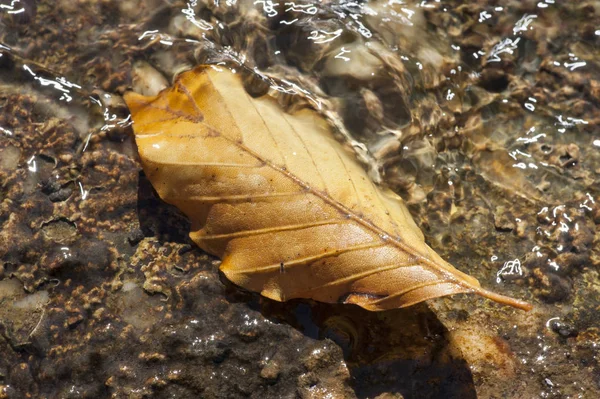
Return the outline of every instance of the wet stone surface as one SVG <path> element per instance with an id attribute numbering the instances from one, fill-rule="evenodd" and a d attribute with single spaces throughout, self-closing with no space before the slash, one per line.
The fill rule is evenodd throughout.
<path id="1" fill-rule="evenodd" d="M 593 398 L 600 395 L 598 347 L 600 343 L 599 306 L 600 140 L 599 6 L 597 2 L 483 1 L 328 3 L 214 2 L 90 1 L 20 1 L 24 11 L 14 15 L 0 8 L 0 299 L 0 398 L 193 398 L 250 397 L 273 398 Z M 464 294 L 397 311 L 370 313 L 354 307 L 299 301 L 280 304 L 237 289 L 218 274 L 219 261 L 203 253 L 188 239 L 189 223 L 177 210 L 159 201 L 140 168 L 127 110 L 120 96 L 129 88 L 150 94 L 168 85 L 176 74 L 202 62 L 235 62 L 262 74 L 247 77 L 247 90 L 257 95 L 278 84 L 282 107 L 318 106 L 374 177 L 403 196 L 432 247 L 460 269 L 478 278 L 485 287 L 531 301 L 536 309 L 526 314 Z"/>

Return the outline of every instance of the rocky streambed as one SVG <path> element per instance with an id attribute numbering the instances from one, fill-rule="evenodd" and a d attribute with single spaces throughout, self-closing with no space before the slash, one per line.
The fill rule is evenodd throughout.
<path id="1" fill-rule="evenodd" d="M 6 2 L 0 13 L 0 398 L 167 398 L 267 397 L 272 398 L 594 398 L 600 394 L 598 309 L 600 305 L 598 225 L 600 221 L 600 107 L 600 3 L 544 1 L 422 1 L 318 2 L 224 1 L 27 1 Z M 151 93 L 169 85 L 177 74 L 199 63 L 232 62 L 268 78 L 289 96 L 288 108 L 306 102 L 320 109 L 376 180 L 402 195 L 431 246 L 458 268 L 478 278 L 486 287 L 533 302 L 535 309 L 528 314 L 470 296 L 447 298 L 400 310 L 371 313 L 352 306 L 329 305 L 308 301 L 274 302 L 232 286 L 218 272 L 218 261 L 202 252 L 188 239 L 189 224 L 183 215 L 158 199 L 141 170 L 131 130 L 131 119 L 120 95 L 130 88 Z M 248 79 L 247 90 L 258 94 L 270 89 L 261 79 Z"/>

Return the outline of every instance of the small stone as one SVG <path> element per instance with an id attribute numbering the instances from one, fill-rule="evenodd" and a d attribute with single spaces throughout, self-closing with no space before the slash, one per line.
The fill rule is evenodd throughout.
<path id="1" fill-rule="evenodd" d="M 49 195 L 49 199 L 53 202 L 61 202 L 67 200 L 71 195 L 73 190 L 69 188 L 62 188 L 57 191 L 52 193 Z"/>
<path id="2" fill-rule="evenodd" d="M 142 230 L 138 228 L 137 228 L 130 232 L 127 238 L 128 241 L 131 246 L 135 246 L 144 239 L 144 234 Z"/>
<path id="3" fill-rule="evenodd" d="M 158 376 L 154 376 L 146 380 L 145 384 L 154 387 L 163 387 L 167 385 L 167 381 L 166 381 Z"/>
<path id="4" fill-rule="evenodd" d="M 58 181 L 53 179 L 48 179 L 42 183 L 41 191 L 45 194 L 50 194 L 55 192 L 59 190 L 60 189 L 60 185 Z"/>
<path id="5" fill-rule="evenodd" d="M 280 367 L 277 361 L 271 360 L 263 367 L 260 374 L 261 378 L 265 379 L 265 380 L 273 382 L 273 381 L 277 380 L 278 377 L 280 372 Z"/>
<path id="6" fill-rule="evenodd" d="M 137 357 L 141 360 L 143 360 L 147 362 L 161 362 L 165 360 L 166 356 L 163 354 L 155 352 L 156 353 L 142 353 Z"/>
<path id="7" fill-rule="evenodd" d="M 71 162 L 73 158 L 72 154 L 65 153 L 67 154 L 62 154 L 58 156 L 58 159 L 62 162 L 66 163 L 70 163 Z"/>
<path id="8" fill-rule="evenodd" d="M 514 217 L 511 213 L 507 211 L 502 207 L 498 207 L 494 215 L 494 225 L 496 230 L 506 232 L 511 231 L 515 228 Z"/>
<path id="9" fill-rule="evenodd" d="M 67 326 L 71 329 L 73 329 L 78 325 L 84 320 L 84 317 L 80 314 L 75 314 L 77 315 L 70 316 L 67 320 Z"/>
<path id="10" fill-rule="evenodd" d="M 170 85 L 163 75 L 147 62 L 143 61 L 138 61 L 133 65 L 132 72 L 132 83 L 134 91 L 143 95 L 155 95 Z"/>
<path id="11" fill-rule="evenodd" d="M 562 337 L 566 338 L 573 337 L 577 336 L 578 334 L 577 330 L 572 326 L 566 323 L 563 323 L 557 320 L 554 320 L 550 325 L 551 330 Z"/>

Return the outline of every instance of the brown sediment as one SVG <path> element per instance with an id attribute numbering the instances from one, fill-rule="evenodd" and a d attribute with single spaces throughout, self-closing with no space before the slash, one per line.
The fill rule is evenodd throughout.
<path id="1" fill-rule="evenodd" d="M 594 130 L 600 122 L 597 47 L 598 14 L 592 2 L 559 2 L 540 10 L 535 2 L 514 2 L 499 12 L 491 1 L 435 3 L 432 9 L 375 1 L 368 4 L 378 15 L 352 10 L 358 20 L 345 21 L 326 3 L 314 16 L 290 9 L 270 18 L 259 3 L 254 9 L 198 1 L 195 18 L 221 22 L 226 29 L 199 30 L 181 11 L 183 3 L 159 8 L 151 1 L 57 3 L 41 0 L 20 19 L 3 13 L 0 43 L 13 48 L 38 75 L 52 81 L 63 77 L 99 95 L 113 94 L 107 102 L 120 121 L 128 115 L 119 95 L 130 89 L 133 64 L 142 59 L 172 82 L 175 74 L 196 64 L 244 55 L 250 70 L 256 65 L 264 76 L 282 78 L 307 90 L 301 94 L 280 93 L 279 103 L 290 111 L 320 102 L 323 115 L 340 128 L 339 135 L 381 181 L 408 200 L 411 213 L 431 246 L 442 256 L 490 287 L 499 280 L 502 292 L 535 302 L 535 311 L 518 313 L 468 294 L 430 301 L 427 306 L 373 313 L 355 307 L 299 301 L 281 304 L 233 288 L 217 275 L 218 262 L 193 246 L 184 217 L 157 199 L 140 169 L 130 128 L 119 126 L 103 131 L 105 109 L 84 95 L 66 103 L 52 86 L 41 86 L 16 58 L 0 58 L 0 126 L 13 134 L 0 133 L 0 280 L 26 288 L 0 303 L 0 392 L 9 396 L 119 396 L 236 397 L 255 394 L 268 398 L 332 394 L 337 397 L 527 397 L 600 396 L 598 385 L 598 247 L 600 152 L 596 151 Z M 69 220 L 78 227 L 75 237 L 60 235 L 61 244 L 44 234 L 43 225 L 53 220 Z M 358 51 L 374 77 L 327 61 L 349 56 L 341 49 Z M 519 38 L 519 43 L 496 62 L 487 62 L 498 43 Z M 342 27 L 344 34 L 325 44 L 306 38 L 312 31 L 334 32 Z M 270 84 L 261 77 L 246 83 L 254 95 L 264 95 Z M 153 29 L 177 39 L 169 46 L 142 34 Z M 50 303 L 20 299 L 46 292 Z M 413 9 L 412 26 L 402 19 L 402 8 Z M 41 307 L 12 312 L 14 303 Z M 375 35 L 368 41 L 358 21 Z M 518 258 L 520 267 L 502 269 Z M 378 44 L 363 52 L 366 41 Z M 230 45 L 227 57 L 218 48 Z"/>

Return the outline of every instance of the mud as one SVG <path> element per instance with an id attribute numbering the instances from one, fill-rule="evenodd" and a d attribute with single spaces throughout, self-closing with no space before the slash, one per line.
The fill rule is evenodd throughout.
<path id="1" fill-rule="evenodd" d="M 263 2 L 219 2 L 91 1 L 21 1 L 24 11 L 14 15 L 0 10 L 0 366 L 0 398 L 292 397 L 311 398 L 592 398 L 600 395 L 597 310 L 600 305 L 598 225 L 600 221 L 600 158 L 596 131 L 600 118 L 600 69 L 598 65 L 600 6 L 597 2 L 508 1 L 504 2 L 413 2 L 325 3 L 313 8 Z M 536 309 L 526 314 L 464 294 L 397 311 L 370 313 L 354 307 L 301 301 L 279 304 L 235 288 L 218 274 L 218 261 L 196 248 L 186 235 L 190 228 L 184 216 L 158 199 L 140 169 L 126 108 L 120 97 L 127 89 L 155 91 L 172 81 L 176 74 L 201 62 L 233 62 L 262 73 L 247 81 L 248 91 L 261 94 L 276 82 L 285 91 L 279 98 L 283 107 L 316 106 L 337 128 L 338 138 L 348 143 L 375 179 L 404 196 L 429 243 L 444 257 L 494 290 L 531 301 Z"/>

